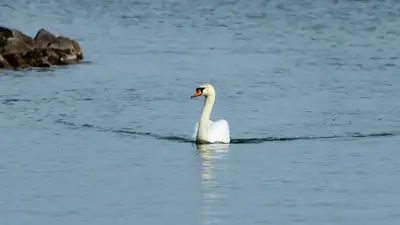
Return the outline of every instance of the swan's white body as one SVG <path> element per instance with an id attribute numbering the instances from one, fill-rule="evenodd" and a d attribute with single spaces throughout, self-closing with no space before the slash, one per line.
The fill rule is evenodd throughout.
<path id="1" fill-rule="evenodd" d="M 191 97 L 197 97 L 202 95 L 205 96 L 204 107 L 200 117 L 200 121 L 195 124 L 193 133 L 192 137 L 195 142 L 202 143 L 230 143 L 230 131 L 228 122 L 225 120 L 219 120 L 214 122 L 210 120 L 210 116 L 215 99 L 215 91 L 212 85 L 206 84 L 197 88 L 196 93 Z"/>
<path id="2" fill-rule="evenodd" d="M 225 120 L 219 120 L 214 122 L 210 120 L 209 120 L 207 128 L 208 129 L 208 133 L 207 137 L 205 141 L 209 143 L 229 143 L 230 141 L 229 125 L 227 121 Z M 197 139 L 198 127 L 199 123 L 198 121 L 195 125 L 192 137 L 194 141 L 198 141 Z"/>

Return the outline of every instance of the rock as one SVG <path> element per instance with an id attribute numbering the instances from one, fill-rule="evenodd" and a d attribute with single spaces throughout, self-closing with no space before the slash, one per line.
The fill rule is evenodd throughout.
<path id="1" fill-rule="evenodd" d="M 30 37 L 17 30 L 13 29 L 11 29 L 4 27 L 0 26 L 0 36 L 2 36 L 7 38 L 14 37 L 14 38 L 26 43 L 27 44 L 31 46 L 33 46 L 34 42 L 34 40 Z"/>
<path id="2" fill-rule="evenodd" d="M 1 49 L 5 46 L 7 45 L 8 40 L 9 39 L 1 35 L 1 32 L 0 34 L 0 49 Z"/>
<path id="3" fill-rule="evenodd" d="M 80 60 L 84 59 L 83 53 L 79 44 L 79 43 L 74 40 L 71 40 L 75 49 L 76 53 L 78 59 Z"/>
<path id="4" fill-rule="evenodd" d="M 34 67 L 50 67 L 51 65 L 52 64 L 48 61 L 48 57 L 43 50 L 39 49 L 34 49 L 34 50 L 29 52 L 23 57 L 28 63 L 30 65 Z"/>
<path id="5" fill-rule="evenodd" d="M 10 68 L 11 67 L 7 61 L 8 60 L 4 59 L 4 58 L 0 53 L 0 68 Z"/>
<path id="6" fill-rule="evenodd" d="M 76 63 L 80 60 L 83 59 L 83 55 L 80 47 L 78 43 L 77 42 L 66 37 L 60 36 L 48 44 L 47 48 L 52 50 L 59 54 L 60 58 L 60 63 L 65 64 L 72 64 Z"/>
<path id="7" fill-rule="evenodd" d="M 23 58 L 23 56 L 22 54 L 18 54 L 8 53 L 3 55 L 4 59 L 8 62 L 11 67 L 18 68 L 24 68 L 29 67 L 29 66 Z"/>
<path id="8" fill-rule="evenodd" d="M 49 62 L 48 58 L 42 51 L 38 49 L 34 49 L 34 50 L 24 53 L 7 53 L 3 55 L 4 59 L 8 62 L 11 67 L 18 68 L 39 67 L 50 67 L 51 63 Z"/>
<path id="9" fill-rule="evenodd" d="M 35 49 L 19 39 L 12 37 L 8 39 L 7 43 L 0 51 L 0 52 L 9 64 L 10 65 L 15 68 L 38 67 L 42 65 L 43 63 L 46 64 L 47 59 L 43 59 L 42 53 L 40 49 Z"/>
<path id="10" fill-rule="evenodd" d="M 48 44 L 56 39 L 56 36 L 43 28 L 39 30 L 34 39 L 35 44 L 35 48 L 43 49 L 47 48 Z"/>
<path id="11" fill-rule="evenodd" d="M 7 54 L 11 53 L 16 54 L 25 53 L 33 50 L 33 47 L 29 45 L 21 40 L 13 37 L 11 37 L 7 39 L 7 43 L 0 49 L 0 53 L 3 54 Z"/>
<path id="12" fill-rule="evenodd" d="M 43 28 L 38 31 L 34 39 L 33 39 L 19 31 L 0 26 L 0 68 L 8 68 L 45 67 L 49 67 L 52 65 L 66 65 L 79 63 L 79 61 L 83 59 L 83 54 L 80 46 L 78 42 L 65 36 L 56 36 Z"/>
<path id="13" fill-rule="evenodd" d="M 49 63 L 53 65 L 58 65 L 60 60 L 59 61 L 60 57 L 60 53 L 58 53 L 51 49 L 44 49 L 42 52 L 44 56 L 46 56 Z"/>

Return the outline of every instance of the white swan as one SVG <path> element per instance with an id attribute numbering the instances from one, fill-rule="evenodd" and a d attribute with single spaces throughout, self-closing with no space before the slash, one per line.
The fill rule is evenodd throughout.
<path id="1" fill-rule="evenodd" d="M 190 97 L 193 98 L 203 96 L 205 97 L 204 106 L 200 117 L 200 121 L 195 124 L 194 130 L 192 138 L 198 143 L 230 143 L 230 134 L 229 125 L 226 120 L 219 120 L 214 122 L 210 120 L 210 116 L 215 99 L 215 91 L 214 87 L 210 84 L 205 84 L 196 88 L 196 92 Z"/>

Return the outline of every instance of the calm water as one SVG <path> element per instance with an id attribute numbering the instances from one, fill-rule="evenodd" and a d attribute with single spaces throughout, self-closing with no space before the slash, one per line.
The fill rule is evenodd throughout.
<path id="1" fill-rule="evenodd" d="M 338 224 L 342 225 L 395 224 L 400 223 L 400 193 L 398 177 L 400 170 L 400 81 L 399 70 L 400 4 L 394 1 L 238 1 L 127 1 L 41 1 L 15 0 L 9 3 L 0 3 L 0 24 L 19 29 L 32 36 L 43 27 L 60 34 L 76 38 L 83 47 L 86 64 L 43 71 L 1 71 L 0 78 L 0 224 L 14 225 L 27 224 L 89 224 L 98 225 L 119 224 Z M 217 99 L 211 119 L 228 119 L 234 144 L 199 146 L 187 142 L 202 107 L 202 99 L 192 100 L 190 96 L 198 85 L 210 82 L 216 87 Z"/>

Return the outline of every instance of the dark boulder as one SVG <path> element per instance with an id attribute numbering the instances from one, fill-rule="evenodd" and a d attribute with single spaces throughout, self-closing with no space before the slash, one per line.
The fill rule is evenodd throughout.
<path id="1" fill-rule="evenodd" d="M 47 48 L 48 44 L 56 39 L 56 36 L 50 32 L 42 28 L 42 29 L 39 30 L 34 39 L 35 47 L 36 48 L 40 49 L 44 49 Z"/>
<path id="2" fill-rule="evenodd" d="M 8 60 L 4 59 L 4 58 L 0 53 L 0 68 L 10 68 L 11 67 L 7 61 Z"/>
<path id="3" fill-rule="evenodd" d="M 12 37 L 16 39 L 20 40 L 31 46 L 33 46 L 34 42 L 34 40 L 30 37 L 17 30 L 13 29 L 11 29 L 4 27 L 0 26 L 0 36 L 2 36 L 6 38 L 10 38 Z"/>
<path id="4" fill-rule="evenodd" d="M 56 36 L 50 32 L 44 29 L 40 29 L 37 33 L 34 39 L 33 39 L 19 31 L 0 26 L 0 68 L 8 68 L 12 67 L 16 68 L 37 67 L 49 67 L 52 65 L 66 65 L 79 63 L 79 61 L 83 59 L 83 54 L 80 45 L 75 40 L 62 36 Z"/>
<path id="5" fill-rule="evenodd" d="M 51 50 L 58 54 L 59 55 L 60 63 L 63 64 L 72 64 L 80 62 L 78 61 L 82 59 L 83 59 L 83 55 L 81 49 L 79 45 L 76 41 L 64 36 L 60 36 L 48 43 L 47 49 Z"/>
<path id="6" fill-rule="evenodd" d="M 0 53 L 3 54 L 16 54 L 25 53 L 33 50 L 34 49 L 33 46 L 32 46 L 21 40 L 13 37 L 9 37 L 11 38 L 8 38 L 4 46 L 0 48 Z"/>
<path id="7" fill-rule="evenodd" d="M 12 37 L 8 39 L 7 44 L 0 49 L 0 52 L 4 59 L 8 62 L 11 67 L 18 68 L 37 67 L 48 66 L 47 58 L 43 57 L 42 51 L 34 48 L 26 43 L 18 39 Z"/>

